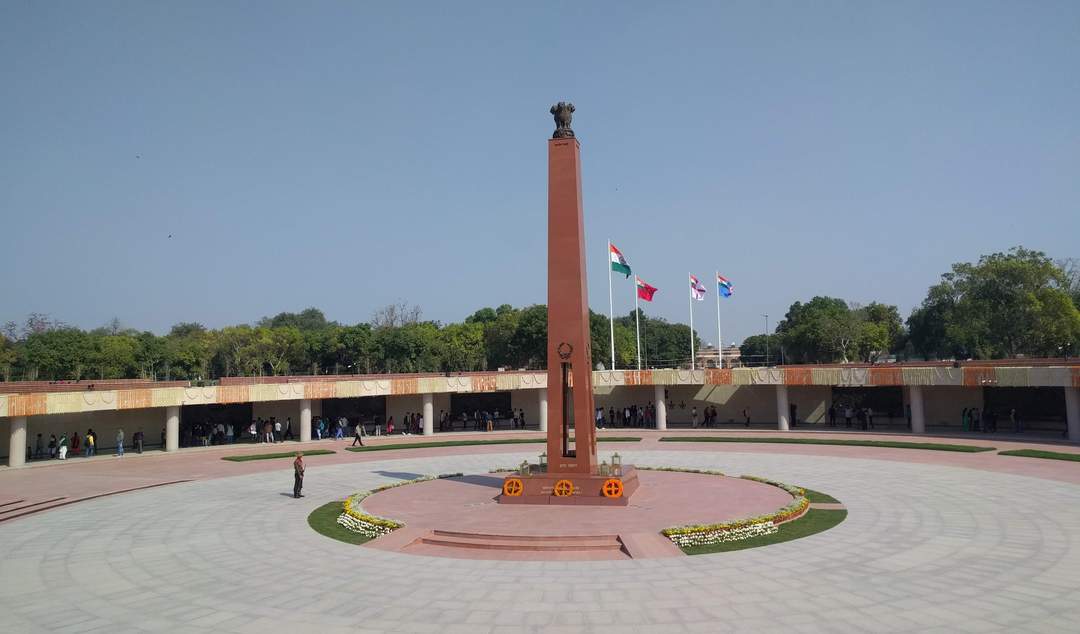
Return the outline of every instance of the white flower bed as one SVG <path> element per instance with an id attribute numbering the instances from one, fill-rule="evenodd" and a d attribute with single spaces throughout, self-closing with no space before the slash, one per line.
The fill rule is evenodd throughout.
<path id="1" fill-rule="evenodd" d="M 778 527 L 771 521 L 767 521 L 727 530 L 718 530 L 686 534 L 674 534 L 668 536 L 670 540 L 680 547 L 696 546 L 738 541 L 754 537 L 769 535 L 778 532 Z"/>
<path id="2" fill-rule="evenodd" d="M 347 529 L 373 538 L 388 534 L 395 529 L 385 526 L 380 526 L 357 518 L 346 513 L 341 513 L 337 519 L 337 523 Z"/>

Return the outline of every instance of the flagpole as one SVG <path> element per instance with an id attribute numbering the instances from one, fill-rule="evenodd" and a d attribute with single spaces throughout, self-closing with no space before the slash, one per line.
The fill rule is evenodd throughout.
<path id="1" fill-rule="evenodd" d="M 647 352 L 648 354 L 647 345 L 647 321 L 646 319 L 645 328 L 645 346 L 644 355 L 645 367 L 648 368 L 648 361 Z"/>
<path id="2" fill-rule="evenodd" d="M 694 341 L 693 314 L 693 293 L 692 291 L 688 297 L 689 304 L 690 336 L 690 348 L 691 356 L 690 354 L 691 371 L 695 370 Z M 692 274 L 688 273 L 688 281 Z"/>
<path id="3" fill-rule="evenodd" d="M 610 369 L 615 370 L 615 352 L 614 341 L 613 308 L 612 278 L 611 253 L 611 243 L 609 239 L 607 251 L 605 257 L 607 261 L 607 265 L 609 281 L 609 323 L 611 360 Z"/>
<path id="4" fill-rule="evenodd" d="M 717 290 L 716 294 L 717 316 L 718 344 L 718 363 L 717 367 L 722 369 L 722 356 L 723 350 L 720 317 L 720 301 L 719 274 L 716 270 L 716 282 Z"/>
<path id="5" fill-rule="evenodd" d="M 638 279 L 635 274 L 634 294 L 635 304 L 635 321 L 636 331 L 637 353 L 637 368 L 639 372 L 642 368 L 641 361 L 641 348 L 640 325 L 640 315 L 638 289 Z"/>

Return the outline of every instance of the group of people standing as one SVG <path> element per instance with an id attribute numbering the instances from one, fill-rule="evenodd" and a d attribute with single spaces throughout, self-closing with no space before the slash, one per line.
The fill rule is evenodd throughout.
<path id="1" fill-rule="evenodd" d="M 595 413 L 596 427 L 602 429 L 606 426 L 637 427 L 647 427 L 652 426 L 655 419 L 656 412 L 654 404 L 650 401 L 647 405 L 640 406 L 636 404 L 625 406 L 619 411 L 610 406 L 606 412 L 603 407 L 597 407 Z"/>
<path id="2" fill-rule="evenodd" d="M 986 433 L 997 432 L 999 416 L 995 410 L 981 410 L 975 407 L 963 409 L 961 415 L 962 430 Z M 1015 408 L 1010 408 L 1008 415 L 1010 424 L 1014 433 L 1021 433 L 1023 429 L 1023 424 Z"/>
<path id="3" fill-rule="evenodd" d="M 857 424 L 858 428 L 863 430 L 874 429 L 874 413 L 871 407 L 854 407 L 850 404 L 844 405 L 840 408 L 834 403 L 830 405 L 828 412 L 829 427 L 837 427 L 837 416 L 842 413 L 845 423 L 845 428 L 853 428 L 853 422 Z"/>
<path id="4" fill-rule="evenodd" d="M 37 434 L 34 445 L 26 448 L 26 460 L 56 459 L 65 460 L 70 456 L 78 456 L 91 457 L 97 454 L 99 442 L 98 434 L 90 427 L 81 439 L 76 430 L 69 437 L 66 432 L 61 432 L 59 438 L 54 434 L 50 434 L 47 445 L 42 433 Z M 115 455 L 121 458 L 124 454 L 125 440 L 125 432 L 122 427 L 116 431 Z M 142 453 L 144 446 L 144 432 L 140 429 L 132 437 L 132 448 L 138 453 Z"/>

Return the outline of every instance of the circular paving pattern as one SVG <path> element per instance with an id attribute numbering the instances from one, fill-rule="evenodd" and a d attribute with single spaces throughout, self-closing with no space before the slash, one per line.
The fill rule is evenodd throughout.
<path id="1" fill-rule="evenodd" d="M 564 631 L 893 631 L 1074 631 L 1080 606 L 1080 486 L 1036 478 L 930 464 L 807 455 L 679 451 L 627 451 L 626 462 L 656 466 L 670 465 L 757 474 L 831 493 L 846 503 L 848 519 L 832 530 L 791 542 L 723 554 L 661 559 L 584 562 L 510 562 L 421 557 L 347 545 L 310 531 L 305 519 L 313 509 L 343 494 L 425 474 L 484 471 L 491 464 L 517 464 L 526 453 L 445 456 L 309 467 L 305 499 L 291 499 L 291 470 L 193 482 L 98 499 L 0 524 L 0 602 L 5 632 L 64 630 L 203 632 L 379 631 L 516 632 L 545 629 Z"/>

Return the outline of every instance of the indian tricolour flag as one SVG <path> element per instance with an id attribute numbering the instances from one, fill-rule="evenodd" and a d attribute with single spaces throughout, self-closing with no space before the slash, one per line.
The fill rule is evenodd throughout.
<path id="1" fill-rule="evenodd" d="M 609 242 L 609 252 L 611 264 L 611 270 L 617 272 L 624 274 L 628 278 L 631 274 L 631 269 L 623 255 L 615 246 Z"/>

